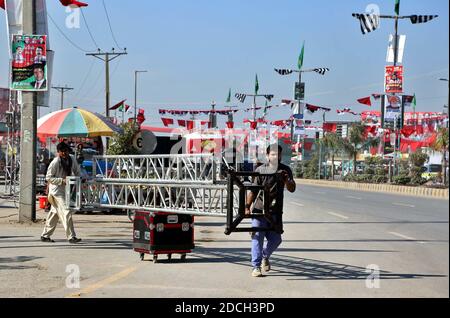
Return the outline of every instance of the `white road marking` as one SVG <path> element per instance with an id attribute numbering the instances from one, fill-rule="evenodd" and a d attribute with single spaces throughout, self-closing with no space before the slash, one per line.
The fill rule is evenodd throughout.
<path id="1" fill-rule="evenodd" d="M 350 196 L 346 196 L 346 197 L 351 199 L 362 200 L 362 198 L 358 197 Z"/>
<path id="2" fill-rule="evenodd" d="M 296 205 L 300 207 L 304 207 L 304 205 L 300 203 L 296 202 L 288 202 L 294 205 Z"/>
<path id="3" fill-rule="evenodd" d="M 415 208 L 415 205 L 408 204 L 402 203 L 393 203 L 393 205 L 400 206 L 408 207 L 413 208 Z"/>
<path id="4" fill-rule="evenodd" d="M 343 215 L 338 213 L 332 212 L 326 212 L 330 215 L 335 216 L 339 218 L 345 219 L 349 219 L 349 217 Z"/>
<path id="5" fill-rule="evenodd" d="M 326 192 L 322 192 L 316 191 L 313 193 L 318 194 L 326 194 Z"/>
<path id="6" fill-rule="evenodd" d="M 416 241 L 420 244 L 424 244 L 427 242 L 419 241 L 416 240 L 418 239 L 416 239 L 411 237 L 395 232 L 390 232 L 388 233 L 398 237 L 408 240 L 412 241 Z"/>

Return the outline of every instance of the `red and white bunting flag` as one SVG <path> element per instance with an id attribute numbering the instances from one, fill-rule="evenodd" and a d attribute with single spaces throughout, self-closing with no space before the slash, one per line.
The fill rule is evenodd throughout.
<path id="1" fill-rule="evenodd" d="M 359 103 L 370 107 L 372 106 L 371 100 L 370 96 L 368 97 L 362 98 L 357 100 Z"/>

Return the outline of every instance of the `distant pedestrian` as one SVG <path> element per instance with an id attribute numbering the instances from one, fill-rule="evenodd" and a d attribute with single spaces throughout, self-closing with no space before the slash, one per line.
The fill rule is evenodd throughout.
<path id="1" fill-rule="evenodd" d="M 79 165 L 82 165 L 85 159 L 84 154 L 83 156 L 83 151 L 84 147 L 81 143 L 77 145 L 76 154 L 76 160 Z"/>
<path id="2" fill-rule="evenodd" d="M 261 266 L 265 272 L 270 271 L 271 267 L 269 259 L 282 242 L 283 226 L 282 221 L 284 194 L 285 187 L 292 194 L 296 189 L 296 184 L 293 178 L 293 173 L 289 167 L 281 163 L 282 151 L 281 146 L 275 144 L 267 147 L 267 163 L 259 166 L 255 171 L 263 175 L 255 177 L 254 184 L 261 186 L 268 186 L 270 190 L 270 198 L 263 198 L 269 200 L 271 217 L 275 227 L 273 231 L 262 231 L 252 233 L 252 246 L 251 250 L 253 271 L 252 272 L 252 277 L 262 277 Z M 263 214 L 264 204 L 262 199 L 258 194 L 259 191 L 253 191 L 248 194 L 245 214 L 249 215 L 252 214 L 250 209 L 253 205 L 253 214 Z M 254 218 L 251 225 L 256 228 L 270 228 L 270 223 L 262 218 Z M 267 239 L 267 243 L 264 247 L 264 239 Z"/>
<path id="3" fill-rule="evenodd" d="M 51 209 L 47 216 L 45 227 L 41 237 L 41 241 L 46 242 L 54 242 L 50 237 L 54 232 L 58 223 L 58 220 L 60 220 L 66 232 L 66 236 L 70 243 L 78 243 L 82 240 L 76 237 L 72 217 L 72 213 L 66 206 L 66 199 L 65 192 L 66 178 L 69 176 L 80 176 L 80 168 L 73 156 L 69 155 L 70 147 L 65 143 L 63 142 L 57 145 L 57 151 L 58 155 L 50 164 L 47 171 L 46 179 L 49 184 L 49 189 L 48 198 L 51 205 Z"/>

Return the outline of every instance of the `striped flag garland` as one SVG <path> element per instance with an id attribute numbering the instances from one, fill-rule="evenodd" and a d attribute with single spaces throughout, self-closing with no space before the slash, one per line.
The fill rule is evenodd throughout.
<path id="1" fill-rule="evenodd" d="M 324 74 L 330 70 L 331 69 L 327 68 L 315 68 L 313 71 L 321 75 L 326 75 Z"/>
<path id="2" fill-rule="evenodd" d="M 412 15 L 410 18 L 412 24 L 426 23 L 438 17 L 438 15 Z"/>
<path id="3" fill-rule="evenodd" d="M 365 34 L 369 33 L 378 29 L 380 23 L 380 19 L 379 15 L 371 14 L 357 14 L 355 13 L 351 15 L 356 18 L 360 21 L 361 29 L 362 33 Z"/>
<path id="4" fill-rule="evenodd" d="M 247 96 L 246 94 L 236 93 L 235 96 L 241 103 L 244 103 Z"/>
<path id="5" fill-rule="evenodd" d="M 281 75 L 289 75 L 293 73 L 295 71 L 288 69 L 275 69 L 276 72 Z"/>
<path id="6" fill-rule="evenodd" d="M 376 100 L 377 100 L 381 99 L 382 95 L 383 94 L 372 94 L 372 97 Z"/>
<path id="7" fill-rule="evenodd" d="M 359 114 L 354 112 L 349 108 L 345 108 L 342 110 L 337 110 L 338 115 L 340 115 L 351 114 L 357 116 L 361 114 Z"/>

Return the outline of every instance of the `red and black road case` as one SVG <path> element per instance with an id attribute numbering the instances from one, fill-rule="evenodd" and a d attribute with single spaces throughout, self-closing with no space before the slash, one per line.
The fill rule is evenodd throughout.
<path id="1" fill-rule="evenodd" d="M 154 263 L 158 261 L 158 255 L 163 254 L 167 254 L 170 261 L 172 254 L 181 254 L 181 259 L 184 260 L 187 253 L 191 253 L 194 248 L 194 217 L 190 215 L 178 214 L 156 213 L 145 211 L 139 211 L 135 213 L 133 231 L 133 250 L 139 253 L 142 261 L 145 254 L 152 254 Z"/>

